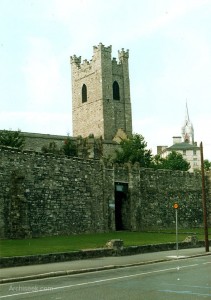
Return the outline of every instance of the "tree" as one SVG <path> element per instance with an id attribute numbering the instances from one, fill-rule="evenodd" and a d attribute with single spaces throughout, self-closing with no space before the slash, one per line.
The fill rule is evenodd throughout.
<path id="1" fill-rule="evenodd" d="M 153 159 L 151 166 L 152 168 L 157 169 L 162 169 L 163 167 L 163 163 L 165 159 L 163 158 L 158 154 L 154 156 Z"/>
<path id="2" fill-rule="evenodd" d="M 130 138 L 123 140 L 120 144 L 121 148 L 120 150 L 116 150 L 116 157 L 113 162 L 124 163 L 130 162 L 133 163 L 137 162 L 139 163 L 141 167 L 149 167 L 151 166 L 152 158 L 151 150 L 146 149 L 147 145 L 145 141 L 143 136 L 139 134 L 133 134 Z"/>
<path id="3" fill-rule="evenodd" d="M 77 156 L 77 147 L 72 139 L 69 136 L 65 139 L 64 144 L 62 147 L 62 151 L 63 150 L 65 155 L 70 157 L 71 156 Z"/>
<path id="4" fill-rule="evenodd" d="M 8 146 L 21 149 L 22 148 L 23 148 L 25 140 L 25 137 L 22 135 L 20 130 L 16 131 L 6 130 L 2 130 L 0 133 L 0 144 L 6 146 Z"/>
<path id="5" fill-rule="evenodd" d="M 207 159 L 205 159 L 204 162 L 204 170 L 207 171 L 211 170 L 211 162 Z"/>
<path id="6" fill-rule="evenodd" d="M 163 158 L 158 159 L 158 163 L 159 162 L 156 166 L 156 168 L 164 169 L 177 170 L 184 171 L 188 171 L 190 168 L 190 164 L 183 158 L 182 154 L 175 151 L 172 151 L 165 159 Z"/>

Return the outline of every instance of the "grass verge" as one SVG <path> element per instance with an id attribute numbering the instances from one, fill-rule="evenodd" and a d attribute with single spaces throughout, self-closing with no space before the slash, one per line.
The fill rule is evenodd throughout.
<path id="1" fill-rule="evenodd" d="M 100 248 L 104 247 L 107 241 L 113 239 L 122 239 L 124 243 L 124 246 L 130 246 L 165 243 L 171 242 L 175 242 L 176 239 L 174 230 L 155 232 L 130 232 L 126 231 L 116 232 L 102 233 L 88 234 L 84 234 L 65 236 L 55 236 L 38 238 L 18 240 L 0 240 L 0 257 L 23 256 L 41 254 L 64 252 L 67 252 L 85 249 L 91 249 Z M 188 235 L 195 234 L 198 240 L 204 240 L 204 233 L 203 229 L 186 229 L 178 231 L 178 242 L 183 241 Z"/>

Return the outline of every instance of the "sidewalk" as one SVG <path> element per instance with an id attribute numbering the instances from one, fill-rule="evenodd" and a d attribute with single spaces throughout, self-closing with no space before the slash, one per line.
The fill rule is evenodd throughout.
<path id="1" fill-rule="evenodd" d="M 6 283 L 13 282 L 43 278 L 52 277 L 75 274 L 80 273 L 90 272 L 108 269 L 119 268 L 130 266 L 153 263 L 165 261 L 174 259 L 182 259 L 199 256 L 207 255 L 211 255 L 211 252 L 205 252 L 205 248 L 204 247 L 200 248 L 196 248 L 166 251 L 149 253 L 126 256 L 112 257 L 105 257 L 72 261 L 58 263 L 44 264 L 28 266 L 24 266 L 5 268 L 0 269 L 0 283 Z"/>

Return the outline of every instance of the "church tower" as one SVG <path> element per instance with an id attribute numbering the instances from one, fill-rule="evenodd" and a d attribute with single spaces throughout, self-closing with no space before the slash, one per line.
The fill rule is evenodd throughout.
<path id="1" fill-rule="evenodd" d="M 73 125 L 73 136 L 79 136 L 88 137 L 91 133 L 96 137 L 101 137 L 105 140 L 112 140 L 120 128 L 129 136 L 132 134 L 132 119 L 130 95 L 129 70 L 128 63 L 129 55 L 129 51 L 124 51 L 124 49 L 118 52 L 118 62 L 115 58 L 111 59 L 112 46 L 105 47 L 101 42 L 99 45 L 93 47 L 93 56 L 91 61 L 84 60 L 82 63 L 80 56 L 73 55 L 70 60 L 72 68 L 72 103 Z"/>
<path id="2" fill-rule="evenodd" d="M 186 105 L 186 111 L 184 124 L 181 129 L 182 137 L 180 136 L 174 136 L 173 139 L 173 145 L 169 147 L 165 146 L 157 146 L 157 152 L 162 158 L 166 158 L 172 151 L 176 151 L 176 152 L 181 154 L 184 159 L 190 164 L 190 168 L 188 171 L 192 172 L 195 170 L 199 170 L 201 167 L 201 160 L 200 147 L 198 147 L 196 142 L 194 140 L 194 131 L 193 126 L 190 120 L 189 116 L 187 102 Z"/>
<path id="3" fill-rule="evenodd" d="M 184 126 L 183 124 L 181 132 L 182 134 L 183 142 L 186 142 L 193 145 L 194 143 L 194 131 L 192 123 L 191 124 L 188 111 L 188 107 L 186 102 L 186 112 Z"/>

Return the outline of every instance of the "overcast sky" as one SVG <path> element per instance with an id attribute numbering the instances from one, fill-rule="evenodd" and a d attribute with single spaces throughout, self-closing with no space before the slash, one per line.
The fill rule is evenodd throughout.
<path id="1" fill-rule="evenodd" d="M 211 0 L 88 0 L 0 0 L 0 129 L 20 130 L 24 132 L 46 133 L 51 134 L 72 135 L 72 103 L 70 57 L 74 54 L 88 60 L 92 59 L 93 47 L 101 42 L 106 46 L 112 45 L 112 57 L 118 57 L 118 50 L 129 49 L 129 62 L 130 82 L 133 122 L 133 132 L 142 134 L 150 149 L 156 154 L 156 145 L 172 146 L 172 137 L 181 135 L 181 128 L 184 122 L 186 101 L 188 105 L 190 119 L 195 131 L 195 140 L 199 144 L 202 140 L 204 148 L 204 158 L 211 160 L 211 4 Z"/>

